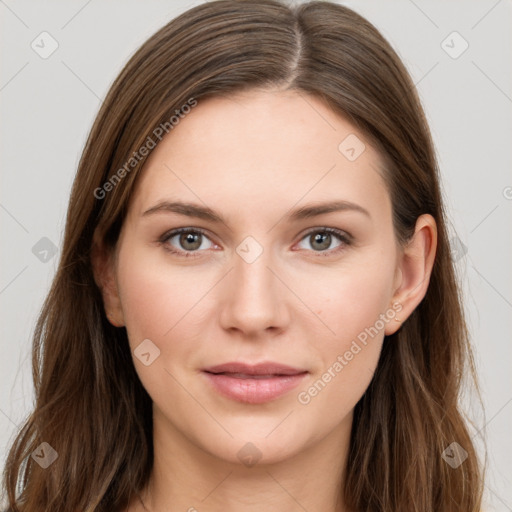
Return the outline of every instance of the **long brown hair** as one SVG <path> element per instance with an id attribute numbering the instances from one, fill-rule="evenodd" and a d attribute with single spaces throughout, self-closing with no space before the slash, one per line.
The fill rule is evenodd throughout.
<path id="1" fill-rule="evenodd" d="M 393 205 L 393 220 L 397 241 L 408 241 L 421 214 L 430 213 L 437 221 L 438 249 L 426 297 L 396 334 L 385 338 L 378 367 L 369 388 L 356 406 L 343 491 L 347 505 L 359 512 L 479 512 L 482 488 L 482 472 L 459 405 L 462 376 L 474 371 L 458 285 L 450 252 L 435 155 L 427 123 L 414 86 L 401 60 L 372 24 L 348 8 L 329 2 L 312 2 L 291 7 L 274 0 L 250 1 L 223 0 L 210 2 L 188 10 L 158 31 L 133 55 L 111 87 L 99 111 L 82 154 L 71 194 L 60 263 L 36 326 L 33 350 L 33 373 L 36 405 L 14 442 L 7 459 L 4 482 L 11 511 L 98 512 L 120 510 L 147 484 L 153 460 L 151 400 L 135 372 L 125 329 L 113 327 L 105 318 L 102 297 L 93 277 L 91 251 L 94 237 L 107 248 L 114 248 L 138 177 L 147 157 L 139 148 L 158 143 L 157 128 L 174 129 L 170 119 L 187 106 L 209 96 L 226 95 L 242 89 L 284 87 L 315 96 L 355 125 L 376 145 L 385 161 L 385 177 Z M 47 470 L 37 465 L 31 455 L 44 441 L 59 455 Z M 445 461 L 444 450 L 456 441 L 468 458 L 455 469 Z"/>

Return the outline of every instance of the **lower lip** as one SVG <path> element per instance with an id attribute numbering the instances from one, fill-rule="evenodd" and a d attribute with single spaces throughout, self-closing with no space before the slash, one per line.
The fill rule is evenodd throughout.
<path id="1" fill-rule="evenodd" d="M 234 377 L 224 374 L 215 374 L 203 372 L 215 389 L 223 395 L 233 400 L 250 404 L 261 404 L 278 398 L 298 386 L 308 372 L 292 375 L 275 376 L 266 378 L 246 378 Z"/>

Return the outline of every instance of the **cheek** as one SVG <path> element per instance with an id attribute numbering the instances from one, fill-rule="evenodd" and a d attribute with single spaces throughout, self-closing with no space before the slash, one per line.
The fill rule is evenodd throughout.
<path id="1" fill-rule="evenodd" d="M 321 430 L 333 428 L 347 417 L 364 394 L 372 379 L 377 367 L 384 337 L 379 315 L 382 310 L 375 304 L 375 314 L 371 314 L 368 310 L 365 315 L 357 315 L 357 310 L 353 309 L 354 317 L 348 317 L 344 326 L 340 324 L 337 339 L 327 341 L 324 337 L 324 342 L 317 346 L 317 364 L 311 376 L 297 394 L 297 401 L 305 414 L 310 418 L 315 418 L 322 425 Z"/>
<path id="2" fill-rule="evenodd" d="M 155 403 L 164 404 L 169 402 L 169 397 L 173 396 L 173 408 L 180 408 L 179 402 L 183 401 L 182 407 L 190 406 L 190 401 L 181 388 L 182 373 L 190 364 L 191 356 L 198 348 L 201 336 L 201 327 L 197 321 L 197 316 L 206 302 L 208 289 L 211 288 L 211 277 L 202 276 L 200 272 L 194 274 L 193 281 L 189 271 L 155 262 L 141 251 L 140 253 L 127 251 L 124 255 L 120 254 L 118 272 L 120 294 L 125 324 L 136 371 L 144 387 Z M 146 361 L 138 355 L 150 353 Z"/>
<path id="3" fill-rule="evenodd" d="M 133 243 L 134 250 L 129 250 L 127 245 L 127 250 L 119 252 L 118 274 L 120 293 L 124 319 L 132 348 L 143 339 L 150 338 L 157 344 L 161 344 L 164 340 L 173 337 L 175 332 L 184 328 L 195 313 L 195 307 L 211 287 L 211 275 L 203 274 L 200 269 L 191 273 L 189 269 L 167 264 L 159 249 L 150 251 L 138 250 Z"/>
<path id="4" fill-rule="evenodd" d="M 165 277 L 158 278 L 148 270 L 136 265 L 131 267 L 131 270 L 124 281 L 121 291 L 122 308 L 127 331 L 132 349 L 143 339 L 148 338 L 156 343 L 177 321 L 178 305 L 177 294 L 169 285 Z"/>
<path id="5" fill-rule="evenodd" d="M 382 260 L 370 262 L 354 262 L 338 271 L 322 269 L 317 275 L 307 281 L 301 280 L 304 286 L 300 292 L 310 303 L 313 311 L 322 321 L 325 327 L 323 339 L 329 341 L 328 346 L 342 350 L 346 343 L 356 338 L 361 334 L 374 327 L 381 332 L 384 326 L 380 320 L 380 315 L 391 309 L 391 300 L 393 288 L 394 262 L 389 257 L 387 261 Z"/>
<path id="6" fill-rule="evenodd" d="M 307 409 L 317 410 L 327 424 L 338 421 L 349 413 L 367 389 L 377 366 L 387 323 L 394 321 L 395 311 L 391 306 L 393 268 L 391 260 L 387 262 L 382 260 L 371 266 L 361 265 L 342 272 L 337 280 L 330 277 L 331 286 L 316 294 L 309 294 L 310 300 L 316 299 L 315 312 L 325 325 L 324 335 L 317 337 L 314 346 L 316 360 L 315 371 L 298 396 L 298 402 Z M 319 285 L 315 290 L 322 290 Z"/>

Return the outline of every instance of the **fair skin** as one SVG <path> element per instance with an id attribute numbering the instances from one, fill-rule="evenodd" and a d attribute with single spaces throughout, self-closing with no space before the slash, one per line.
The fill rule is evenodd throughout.
<path id="1" fill-rule="evenodd" d="M 246 93 L 204 100 L 159 143 L 147 161 L 131 201 L 114 256 L 98 249 L 94 256 L 95 277 L 101 289 L 110 323 L 126 328 L 132 352 L 147 338 L 161 353 L 148 367 L 134 356 L 134 366 L 153 403 L 155 461 L 148 486 L 141 494 L 147 511 L 276 512 L 315 511 L 348 512 L 340 493 L 349 443 L 353 408 L 367 389 L 376 367 L 384 338 L 397 330 L 425 296 L 435 255 L 436 227 L 431 215 L 419 217 L 414 236 L 405 247 L 399 246 L 394 235 L 390 198 L 380 171 L 381 158 L 361 133 L 317 99 L 294 91 L 250 91 Z M 222 395 L 211 386 L 202 368 L 232 361 L 250 363 L 274 361 L 307 371 L 296 388 L 264 403 L 244 403 Z M 163 201 L 181 201 L 212 209 L 224 222 L 188 216 L 163 209 L 142 215 Z M 295 220 L 288 215 L 299 208 L 334 201 L 345 201 L 358 206 Z M 350 134 L 355 134 L 367 148 L 352 162 L 337 147 Z M 192 239 L 178 235 L 159 241 L 167 232 L 187 226 L 205 231 Z M 236 251 L 247 236 L 255 240 L 240 246 L 253 255 L 261 247 L 262 253 L 250 263 Z M 350 244 L 322 230 L 329 227 L 349 235 Z M 238 452 L 244 449 L 257 462 L 249 467 Z M 127 509 L 132 512 L 145 510 L 137 498 Z M 373 327 L 373 335 L 361 344 L 361 334 Z M 310 388 L 322 378 L 325 385 L 316 393 Z M 354 339 L 361 351 L 352 350 Z"/>

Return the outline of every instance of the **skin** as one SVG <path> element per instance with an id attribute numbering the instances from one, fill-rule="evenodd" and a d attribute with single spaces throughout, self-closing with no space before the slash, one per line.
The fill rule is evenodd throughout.
<path id="1" fill-rule="evenodd" d="M 361 133 L 316 98 L 289 90 L 254 91 L 204 100 L 161 141 L 148 159 L 130 204 L 115 252 L 111 255 L 98 244 L 94 252 L 95 277 L 103 293 L 106 312 L 113 326 L 126 327 L 132 352 L 144 340 L 149 338 L 161 353 L 148 367 L 134 356 L 135 369 L 153 401 L 155 460 L 150 482 L 141 495 L 148 511 L 294 511 L 313 510 L 348 512 L 340 495 L 354 407 L 372 380 L 385 335 L 393 334 L 413 311 L 425 295 L 435 255 L 436 231 L 434 218 L 426 214 L 418 219 L 414 236 L 405 248 L 398 245 L 393 230 L 390 198 L 382 177 L 380 157 Z M 236 402 L 217 393 L 201 373 L 201 368 L 230 361 L 256 362 L 275 361 L 309 371 L 300 386 L 278 399 L 259 405 Z M 225 224 L 165 211 L 142 215 L 163 200 L 184 201 L 207 206 L 223 217 Z M 351 201 L 368 211 L 368 215 L 354 210 L 339 211 L 290 222 L 285 215 L 299 207 L 333 200 Z M 388 311 L 388 321 L 333 378 L 333 363 L 350 349 L 354 340 Z M 191 245 L 180 245 L 180 235 L 160 243 L 163 234 L 180 227 L 202 228 L 207 234 L 192 258 L 183 256 Z M 349 161 L 337 146 L 350 134 L 355 134 L 367 147 L 355 161 Z M 254 238 L 264 251 L 250 264 L 235 251 L 248 235 Z M 350 234 L 352 242 L 346 245 L 333 235 L 330 241 L 315 243 L 314 235 L 327 226 Z M 331 368 L 331 379 L 306 405 L 297 399 Z M 249 441 L 259 462 L 248 468 L 236 454 Z M 144 510 L 138 499 L 127 510 Z M 166 246 L 182 252 L 181 256 L 167 251 Z"/>

